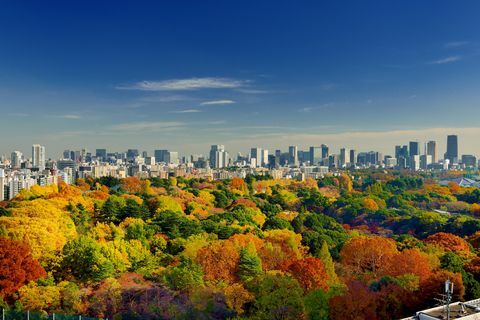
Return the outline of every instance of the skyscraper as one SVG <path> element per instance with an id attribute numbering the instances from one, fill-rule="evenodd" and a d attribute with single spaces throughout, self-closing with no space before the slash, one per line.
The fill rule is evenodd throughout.
<path id="1" fill-rule="evenodd" d="M 101 160 L 103 161 L 107 159 L 107 150 L 105 149 L 96 149 L 96 155 L 97 159 Z"/>
<path id="2" fill-rule="evenodd" d="M 420 155 L 419 142 L 415 141 L 410 141 L 409 144 L 409 155 L 412 156 L 416 155 Z"/>
<path id="3" fill-rule="evenodd" d="M 254 147 L 256 148 L 251 148 L 250 156 L 251 158 L 251 162 L 255 164 L 255 167 L 259 167 L 262 166 L 262 159 L 263 155 L 262 153 L 262 149 L 258 147 Z M 254 159 L 256 160 L 253 160 Z"/>
<path id="4" fill-rule="evenodd" d="M 309 158 L 310 164 L 311 165 L 319 165 L 321 162 L 323 158 L 322 155 L 322 147 L 313 147 L 313 146 L 309 148 L 309 152 L 310 160 Z"/>
<path id="5" fill-rule="evenodd" d="M 165 162 L 168 163 L 175 164 L 179 164 L 179 159 L 178 152 L 170 151 L 169 150 L 166 156 Z"/>
<path id="6" fill-rule="evenodd" d="M 456 135 L 448 135 L 447 138 L 447 150 L 444 158 L 450 160 L 450 164 L 457 163 L 458 161 L 458 136 Z"/>
<path id="7" fill-rule="evenodd" d="M 298 165 L 298 147 L 296 146 L 289 146 L 289 163 L 292 165 Z"/>
<path id="8" fill-rule="evenodd" d="M 41 171 L 45 170 L 45 147 L 38 144 L 34 144 L 32 147 L 32 156 L 33 168 L 35 168 Z"/>
<path id="9" fill-rule="evenodd" d="M 13 151 L 11 154 L 11 167 L 17 169 L 21 167 L 22 157 L 23 156 L 21 152 L 19 151 Z"/>
<path id="10" fill-rule="evenodd" d="M 211 147 L 209 160 L 211 168 L 221 168 L 225 167 L 228 163 L 228 153 L 225 152 L 225 149 L 224 145 L 212 145 Z"/>
<path id="11" fill-rule="evenodd" d="M 340 151 L 340 160 L 339 158 L 340 163 L 340 167 L 342 168 L 348 166 L 350 162 L 350 150 L 346 148 L 342 148 Z"/>
<path id="12" fill-rule="evenodd" d="M 321 145 L 322 151 L 322 157 L 323 159 L 328 158 L 329 154 L 329 149 L 328 145 L 324 144 Z"/>
<path id="13" fill-rule="evenodd" d="M 426 144 L 425 150 L 425 154 L 431 156 L 431 162 L 433 163 L 437 163 L 438 159 L 437 147 L 436 146 L 436 141 L 428 141 Z"/>
<path id="14" fill-rule="evenodd" d="M 0 168 L 0 201 L 6 200 L 5 199 L 4 195 L 5 191 L 5 185 L 4 187 L 5 182 L 4 169 Z"/>
<path id="15" fill-rule="evenodd" d="M 163 149 L 161 150 L 155 150 L 154 153 L 155 160 L 157 163 L 162 162 L 167 162 L 168 152 L 170 151 Z"/>

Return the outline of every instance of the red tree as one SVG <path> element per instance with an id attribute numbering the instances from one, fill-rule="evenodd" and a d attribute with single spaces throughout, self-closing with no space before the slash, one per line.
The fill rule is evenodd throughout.
<path id="1" fill-rule="evenodd" d="M 4 238 L 0 238 L 0 296 L 7 296 L 17 291 L 21 287 L 29 282 L 46 276 L 46 273 L 37 260 L 32 257 L 29 246 L 23 242 L 15 241 Z"/>
<path id="2" fill-rule="evenodd" d="M 329 277 L 325 270 L 323 262 L 318 258 L 312 257 L 308 257 L 303 259 L 283 263 L 282 269 L 291 273 L 294 278 L 298 281 L 305 291 L 308 291 L 319 288 L 325 291 L 329 291 L 329 284 L 328 286 Z"/>

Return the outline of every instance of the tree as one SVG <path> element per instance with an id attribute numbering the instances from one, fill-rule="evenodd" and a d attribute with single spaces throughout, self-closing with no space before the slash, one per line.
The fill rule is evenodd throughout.
<path id="1" fill-rule="evenodd" d="M 203 268 L 205 281 L 217 281 L 222 280 L 229 281 L 233 281 L 237 280 L 237 274 L 240 256 L 234 245 L 230 241 L 220 240 L 212 243 L 198 251 L 196 260 Z"/>
<path id="2" fill-rule="evenodd" d="M 238 270 L 238 274 L 241 279 L 245 281 L 248 281 L 259 275 L 263 273 L 262 264 L 261 259 L 259 258 L 255 248 L 251 243 L 249 246 L 241 249 L 240 253 L 240 257 Z"/>
<path id="3" fill-rule="evenodd" d="M 458 236 L 448 233 L 442 232 L 438 232 L 428 237 L 424 242 L 438 246 L 446 251 L 457 252 L 461 253 L 464 255 L 468 255 L 470 252 L 470 248 L 468 244 L 465 240 Z"/>
<path id="4" fill-rule="evenodd" d="M 121 186 L 123 190 L 128 193 L 133 194 L 140 193 L 142 190 L 142 181 L 136 177 L 128 177 L 121 180 Z"/>
<path id="5" fill-rule="evenodd" d="M 323 263 L 324 268 L 326 273 L 328 276 L 329 280 L 328 282 L 330 286 L 332 286 L 339 283 L 339 280 L 337 275 L 335 271 L 335 268 L 334 263 L 329 250 L 328 245 L 326 241 L 323 241 L 323 243 L 319 253 L 318 254 L 318 258 L 320 258 Z"/>
<path id="6" fill-rule="evenodd" d="M 29 248 L 27 244 L 19 241 L 10 240 L 2 237 L 0 237 L 0 296 L 9 296 L 30 281 L 34 281 L 38 279 L 46 276 L 46 273 L 37 260 L 33 258 Z"/>
<path id="7" fill-rule="evenodd" d="M 203 272 L 201 266 L 193 262 L 194 261 L 184 259 L 181 263 L 177 266 L 168 267 L 162 274 L 166 282 L 171 289 L 176 290 L 184 291 L 188 291 L 194 288 L 202 287 L 204 285 L 203 278 Z"/>
<path id="8" fill-rule="evenodd" d="M 397 276 L 408 274 L 412 274 L 419 277 L 420 281 L 423 281 L 430 277 L 432 273 L 432 269 L 429 258 L 426 254 L 415 248 L 404 250 L 396 255 L 389 263 L 387 270 L 388 275 Z"/>
<path id="9" fill-rule="evenodd" d="M 377 301 L 375 293 L 370 292 L 370 291 L 366 285 L 359 281 L 351 281 L 347 283 L 347 290 L 344 294 L 333 297 L 329 302 L 330 308 L 330 318 L 333 320 L 343 320 L 347 319 L 352 320 L 379 319 L 376 314 Z"/>
<path id="10" fill-rule="evenodd" d="M 110 223 L 108 222 L 119 223 L 122 219 L 122 212 L 126 204 L 126 200 L 123 198 L 115 195 L 111 195 L 104 203 L 99 215 L 98 217 L 98 221 Z"/>
<path id="11" fill-rule="evenodd" d="M 329 282 L 330 278 L 326 272 L 324 266 L 322 262 L 319 258 L 312 257 L 308 257 L 300 260 L 296 260 L 289 262 L 285 262 L 283 269 L 288 272 L 297 280 L 304 290 L 306 292 L 316 289 L 321 289 L 325 291 L 329 291 Z"/>
<path id="12" fill-rule="evenodd" d="M 369 273 L 375 278 L 380 275 L 384 274 L 386 268 L 391 262 L 394 257 L 398 252 L 394 241 L 390 239 L 382 237 L 375 237 L 359 236 L 350 239 L 344 246 L 340 254 L 342 263 L 350 267 L 355 274 L 360 275 L 364 273 Z"/>
<path id="13" fill-rule="evenodd" d="M 85 282 L 100 281 L 106 278 L 113 276 L 114 272 L 114 265 L 101 253 L 101 246 L 91 238 L 86 236 L 82 236 L 67 243 L 63 249 L 64 258 L 62 263 L 63 269 L 66 275 L 70 274 L 80 281 Z"/>
<path id="14" fill-rule="evenodd" d="M 267 320 L 272 319 L 302 319 L 304 315 L 305 309 L 302 297 L 303 295 L 303 291 L 298 283 L 295 279 L 288 276 L 284 276 L 275 274 L 267 274 L 257 279 L 257 284 L 253 287 L 256 297 L 253 307 L 252 313 L 254 314 L 256 319 L 263 319 Z"/>

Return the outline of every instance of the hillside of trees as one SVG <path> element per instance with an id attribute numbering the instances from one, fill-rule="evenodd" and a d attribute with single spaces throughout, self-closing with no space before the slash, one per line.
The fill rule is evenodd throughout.
<path id="1" fill-rule="evenodd" d="M 118 319 L 397 319 L 434 305 L 447 277 L 455 283 L 454 301 L 480 298 L 480 197 L 480 190 L 460 187 L 453 183 L 443 187 L 424 176 L 378 172 L 363 172 L 350 176 L 345 173 L 316 181 L 274 180 L 268 177 L 256 176 L 219 181 L 177 178 L 142 180 L 132 177 L 121 180 L 113 178 L 78 180 L 76 185 L 61 184 L 24 190 L 12 201 L 0 203 L 0 304 L 3 308 Z"/>

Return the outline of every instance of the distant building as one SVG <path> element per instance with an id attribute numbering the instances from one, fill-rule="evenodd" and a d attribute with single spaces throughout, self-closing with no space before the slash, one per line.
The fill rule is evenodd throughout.
<path id="1" fill-rule="evenodd" d="M 430 155 L 432 158 L 432 163 L 437 163 L 438 161 L 438 155 L 436 141 L 428 141 L 425 146 L 425 153 L 426 155 Z"/>
<path id="2" fill-rule="evenodd" d="M 347 167 L 350 163 L 350 150 L 346 148 L 342 148 L 340 151 L 340 159 L 339 157 L 340 163 L 340 167 L 342 168 Z"/>
<path id="3" fill-rule="evenodd" d="M 4 169 L 0 168 L 0 201 L 4 201 L 6 199 L 5 194 L 5 176 Z"/>
<path id="4" fill-rule="evenodd" d="M 298 147 L 296 146 L 289 146 L 289 164 L 292 165 L 297 166 L 298 164 Z"/>
<path id="5" fill-rule="evenodd" d="M 156 150 L 154 151 L 154 155 L 156 162 L 167 162 L 168 155 L 169 151 L 164 149 L 160 150 Z"/>
<path id="6" fill-rule="evenodd" d="M 11 154 L 11 167 L 15 169 L 21 168 L 22 158 L 23 156 L 21 152 L 19 151 L 13 151 Z"/>
<path id="7" fill-rule="evenodd" d="M 45 153 L 45 147 L 38 144 L 34 144 L 32 147 L 32 156 L 33 168 L 35 168 L 41 171 L 45 170 L 45 162 L 46 158 Z"/>
<path id="8" fill-rule="evenodd" d="M 228 154 L 225 150 L 225 147 L 222 145 L 213 145 L 211 146 L 210 155 L 210 166 L 213 168 L 223 168 L 229 165 L 228 161 L 229 162 Z"/>
<path id="9" fill-rule="evenodd" d="M 322 147 L 315 147 L 311 146 L 309 149 L 309 159 L 310 165 L 315 166 L 320 164 L 323 158 L 322 153 Z"/>
<path id="10" fill-rule="evenodd" d="M 447 150 L 445 154 L 444 159 L 446 159 L 450 160 L 450 164 L 457 163 L 458 161 L 458 136 L 456 135 L 448 135 L 447 138 Z"/>
<path id="11" fill-rule="evenodd" d="M 95 154 L 97 159 L 104 161 L 107 159 L 107 150 L 105 149 L 96 149 L 96 150 Z"/>
<path id="12" fill-rule="evenodd" d="M 412 142 L 409 142 L 409 155 L 412 156 L 416 155 L 420 155 L 420 153 L 419 142 L 414 141 L 410 141 Z"/>
<path id="13" fill-rule="evenodd" d="M 467 168 L 477 168 L 477 159 L 475 156 L 471 155 L 462 155 L 461 161 L 463 165 Z"/>

